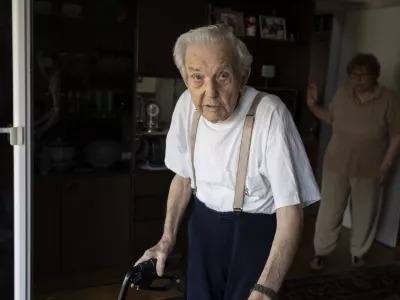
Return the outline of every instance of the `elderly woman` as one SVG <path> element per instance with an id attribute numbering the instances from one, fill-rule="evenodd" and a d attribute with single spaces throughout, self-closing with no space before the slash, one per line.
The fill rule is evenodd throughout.
<path id="1" fill-rule="evenodd" d="M 193 193 L 194 205 L 189 224 L 187 296 L 189 300 L 213 300 L 275 299 L 295 254 L 302 232 L 302 207 L 319 200 L 320 195 L 301 140 L 290 114 L 284 104 L 276 96 L 263 94 L 245 85 L 250 73 L 252 57 L 243 43 L 232 34 L 228 27 L 213 25 L 189 31 L 178 38 L 174 50 L 175 62 L 188 88 L 180 97 L 176 105 L 167 139 L 165 163 L 176 175 L 172 181 L 168 198 L 164 232 L 159 242 L 145 253 L 138 262 L 157 257 L 157 271 L 160 276 L 163 272 L 165 260 L 174 245 L 179 223 Z"/>
<path id="2" fill-rule="evenodd" d="M 357 54 L 348 65 L 347 70 L 350 80 L 348 84 L 339 89 L 328 109 L 318 106 L 316 102 L 317 90 L 315 85 L 311 85 L 309 90 L 308 103 L 309 108 L 319 119 L 332 126 L 333 134 L 325 154 L 322 184 L 322 199 L 317 220 L 314 240 L 315 256 L 311 263 L 311 269 L 319 270 L 323 268 L 323 258 L 332 252 L 337 244 L 344 213 L 351 195 L 352 238 L 351 243 L 352 262 L 354 266 L 361 266 L 365 264 L 363 257 L 370 247 L 375 237 L 381 205 L 380 201 L 381 187 L 387 180 L 397 155 L 400 144 L 400 109 L 398 96 L 379 84 L 380 66 L 376 57 L 370 54 Z"/>

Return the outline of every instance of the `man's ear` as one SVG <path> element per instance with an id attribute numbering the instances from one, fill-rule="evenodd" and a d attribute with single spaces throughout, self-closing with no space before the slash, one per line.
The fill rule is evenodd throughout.
<path id="1" fill-rule="evenodd" d="M 181 75 L 182 79 L 186 87 L 187 88 L 188 88 L 187 77 L 188 76 L 184 76 L 182 73 Z"/>
<path id="2" fill-rule="evenodd" d="M 249 77 L 251 73 L 251 68 L 249 68 L 249 69 L 246 76 L 243 77 L 242 88 L 247 84 Z"/>

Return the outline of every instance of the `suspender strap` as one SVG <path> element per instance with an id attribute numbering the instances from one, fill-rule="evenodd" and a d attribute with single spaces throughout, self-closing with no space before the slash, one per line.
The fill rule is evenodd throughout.
<path id="1" fill-rule="evenodd" d="M 194 194 L 196 193 L 197 189 L 196 179 L 194 163 L 194 156 L 196 137 L 199 120 L 201 115 L 199 111 L 195 110 L 192 122 L 190 138 L 191 157 L 192 171 L 193 180 L 194 188 Z"/>
<path id="2" fill-rule="evenodd" d="M 234 211 L 239 213 L 243 210 L 244 196 L 245 182 L 247 170 L 248 161 L 250 149 L 253 125 L 254 125 L 255 115 L 258 105 L 265 94 L 260 91 L 255 97 L 253 101 L 252 105 L 246 116 L 243 130 L 240 150 L 238 166 L 237 171 L 235 191 L 234 202 Z"/>

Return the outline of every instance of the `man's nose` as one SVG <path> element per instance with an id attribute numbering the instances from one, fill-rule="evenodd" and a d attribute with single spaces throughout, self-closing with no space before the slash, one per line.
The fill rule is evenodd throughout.
<path id="1" fill-rule="evenodd" d="M 209 80 L 206 85 L 206 94 L 207 98 L 214 99 L 218 97 L 218 92 L 216 82 L 215 84 L 214 80 Z"/>

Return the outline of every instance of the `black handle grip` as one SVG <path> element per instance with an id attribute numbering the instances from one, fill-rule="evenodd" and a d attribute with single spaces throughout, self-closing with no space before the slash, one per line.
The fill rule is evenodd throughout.
<path id="1" fill-rule="evenodd" d="M 132 279 L 139 273 L 143 273 L 150 275 L 156 275 L 156 267 L 157 259 L 151 259 L 140 263 L 132 268 L 132 270 L 126 273 L 119 295 L 118 300 L 125 300 L 127 293 L 129 287 L 132 282 Z M 170 267 L 175 265 L 182 261 L 183 256 L 180 254 L 175 254 L 170 256 L 166 259 L 165 266 L 165 270 Z"/>
<path id="2" fill-rule="evenodd" d="M 146 261 L 144 261 L 133 267 L 132 271 L 130 271 L 134 274 L 140 272 L 154 274 L 156 274 L 156 269 L 157 259 L 154 258 Z M 170 267 L 175 265 L 182 261 L 182 255 L 180 254 L 175 254 L 167 257 L 164 269 L 170 268 Z"/>

